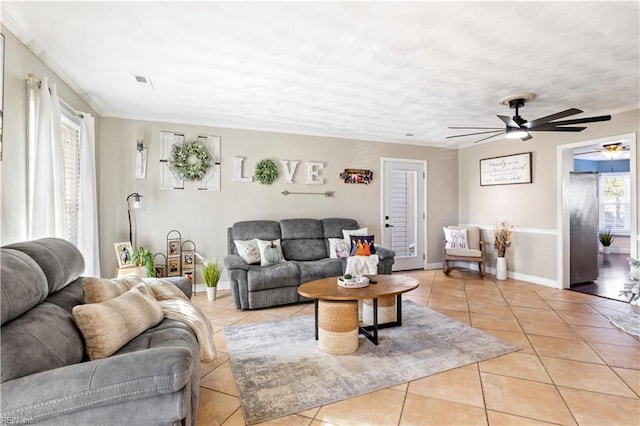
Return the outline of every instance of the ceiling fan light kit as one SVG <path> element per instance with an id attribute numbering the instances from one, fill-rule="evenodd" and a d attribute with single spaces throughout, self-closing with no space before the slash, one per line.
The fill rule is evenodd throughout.
<path id="1" fill-rule="evenodd" d="M 619 142 L 615 143 L 603 145 L 603 150 L 599 151 L 601 155 L 610 160 L 614 160 L 621 156 L 621 154 L 625 151 L 625 147 Z"/>
<path id="2" fill-rule="evenodd" d="M 446 139 L 484 134 L 489 135 L 473 142 L 476 143 L 502 135 L 509 139 L 519 139 L 526 141 L 533 138 L 529 132 L 542 131 L 565 132 L 579 132 L 587 128 L 583 126 L 572 126 L 570 125 L 589 123 L 603 121 L 607 121 L 611 119 L 611 115 L 564 120 L 563 119 L 570 116 L 582 113 L 583 111 L 576 108 L 572 108 L 553 114 L 529 121 L 520 116 L 519 109 L 525 106 L 526 102 L 536 99 L 536 94 L 532 92 L 524 92 L 505 97 L 499 100 L 500 105 L 508 105 L 510 109 L 515 109 L 515 115 L 512 117 L 501 115 L 496 116 L 505 124 L 504 131 L 500 128 L 472 127 L 448 127 L 452 129 L 485 129 L 490 131 L 478 132 L 449 136 Z"/>
<path id="3" fill-rule="evenodd" d="M 506 132 L 506 138 L 511 139 L 521 139 L 526 138 L 530 134 L 525 130 L 517 128 L 513 128 L 507 127 Z"/>

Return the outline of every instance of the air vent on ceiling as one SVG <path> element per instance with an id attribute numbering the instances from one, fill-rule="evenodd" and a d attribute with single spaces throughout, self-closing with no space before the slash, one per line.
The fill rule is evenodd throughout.
<path id="1" fill-rule="evenodd" d="M 134 75 L 135 81 L 141 85 L 143 85 L 147 86 L 152 89 L 153 89 L 153 85 L 151 81 L 150 77 L 142 75 Z"/>

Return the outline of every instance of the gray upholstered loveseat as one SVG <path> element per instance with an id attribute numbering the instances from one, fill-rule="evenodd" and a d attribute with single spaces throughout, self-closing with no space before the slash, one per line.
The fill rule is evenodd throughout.
<path id="1" fill-rule="evenodd" d="M 356 220 L 344 218 L 328 218 L 324 219 L 285 219 L 278 221 L 255 220 L 238 222 L 228 229 L 228 254 L 224 259 L 224 264 L 230 279 L 230 284 L 236 307 L 240 309 L 256 309 L 300 302 L 309 300 L 297 294 L 297 287 L 303 283 L 322 278 L 342 275 L 346 266 L 346 259 L 334 259 L 329 256 L 329 238 L 343 238 L 343 230 L 353 230 L 361 228 Z M 280 240 L 285 262 L 264 266 L 249 264 L 238 254 L 233 240 L 250 240 L 256 238 L 262 240 Z M 377 254 L 379 258 L 378 274 L 391 274 L 395 253 L 376 244 Z"/>
<path id="2" fill-rule="evenodd" d="M 199 346 L 191 329 L 182 323 L 167 319 L 135 338 L 110 357 L 88 362 L 81 332 L 75 325 L 71 312 L 72 308 L 83 302 L 82 274 L 84 267 L 83 257 L 74 245 L 62 239 L 46 238 L 34 241 L 7 245 L 0 249 L 1 277 L 1 372 L 2 388 L 1 415 L 3 424 L 53 424 L 88 425 L 109 424 L 188 425 L 195 424 L 199 390 Z M 170 280 L 190 296 L 192 287 L 187 279 Z"/>

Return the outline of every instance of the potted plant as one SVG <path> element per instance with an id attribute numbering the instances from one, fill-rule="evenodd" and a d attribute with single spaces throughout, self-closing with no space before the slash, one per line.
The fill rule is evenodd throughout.
<path id="1" fill-rule="evenodd" d="M 144 249 L 144 247 L 138 247 L 133 250 L 132 257 L 132 262 L 136 267 L 140 268 L 144 267 L 145 272 L 147 277 L 155 277 L 155 264 L 154 260 L 153 255 L 148 249 Z M 137 270 L 140 271 L 140 269 Z"/>
<path id="2" fill-rule="evenodd" d="M 614 236 L 612 232 L 610 230 L 606 230 L 599 233 L 598 238 L 603 247 L 603 254 L 609 254 L 610 252 L 610 247 L 614 240 Z"/>
<path id="3" fill-rule="evenodd" d="M 506 250 L 511 244 L 511 235 L 513 226 L 508 223 L 508 221 L 501 221 L 499 225 L 494 230 L 494 248 L 497 254 L 496 273 L 496 280 L 506 280 L 507 274 L 506 260 L 505 258 Z"/>
<path id="4" fill-rule="evenodd" d="M 215 301 L 217 294 L 217 286 L 221 275 L 223 270 L 223 266 L 217 261 L 210 261 L 200 255 L 196 253 L 197 258 L 203 266 L 202 267 L 202 275 L 206 285 L 207 289 L 207 299 L 210 301 Z"/>

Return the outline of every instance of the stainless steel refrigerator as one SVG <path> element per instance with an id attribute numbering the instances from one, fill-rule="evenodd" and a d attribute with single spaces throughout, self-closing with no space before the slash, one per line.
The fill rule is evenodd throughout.
<path id="1" fill-rule="evenodd" d="M 598 277 L 598 174 L 594 172 L 580 173 L 570 172 L 568 200 L 570 215 L 570 285 L 595 281 Z"/>

